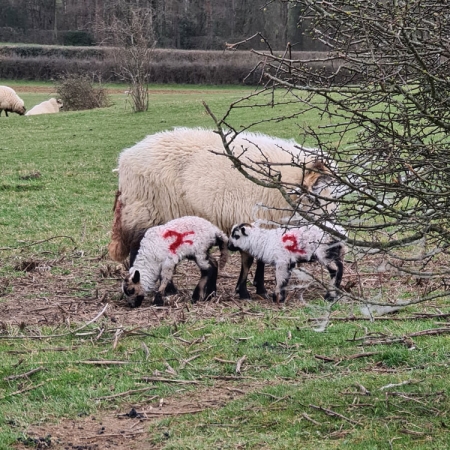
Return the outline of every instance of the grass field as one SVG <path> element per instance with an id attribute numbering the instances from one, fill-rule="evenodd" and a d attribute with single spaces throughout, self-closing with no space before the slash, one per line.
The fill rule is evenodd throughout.
<path id="1" fill-rule="evenodd" d="M 305 294 L 305 304 L 292 292 L 288 303 L 280 307 L 260 298 L 242 302 L 232 296 L 239 269 L 235 255 L 219 280 L 218 295 L 213 301 L 191 306 L 187 298 L 198 276 L 189 264 L 180 266 L 175 282 L 184 288 L 161 309 L 149 305 L 131 311 L 120 296 L 120 266 L 106 258 L 117 179 L 114 170 L 120 151 L 152 133 L 177 126 L 214 127 L 202 104 L 204 100 L 218 117 L 225 113 L 230 103 L 251 92 L 246 88 L 151 86 L 149 112 L 134 115 L 127 106 L 124 86 L 109 86 L 114 106 L 104 109 L 30 117 L 0 116 L 0 307 L 0 449 L 26 448 L 129 449 L 437 449 L 450 448 L 449 391 L 448 377 L 450 308 L 446 299 L 410 307 L 398 313 L 369 321 L 358 305 L 344 298 L 329 311 L 318 288 Z M 398 279 L 389 274 L 358 273 L 351 261 L 346 264 L 345 284 L 376 287 L 382 284 L 395 297 L 412 295 L 417 287 L 412 279 Z M 302 139 L 299 126 L 321 123 L 310 111 L 297 120 L 263 123 L 254 129 L 285 138 Z M 40 83 L 9 83 L 20 95 L 28 108 L 50 97 L 53 85 Z M 231 121 L 238 128 L 280 112 L 261 108 L 236 109 Z M 325 331 L 320 325 L 326 318 L 330 321 Z M 292 113 L 294 106 L 287 104 L 285 114 Z"/>

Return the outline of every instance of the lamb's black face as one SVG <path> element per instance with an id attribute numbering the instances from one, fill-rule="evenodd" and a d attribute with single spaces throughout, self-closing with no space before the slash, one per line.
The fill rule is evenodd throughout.
<path id="1" fill-rule="evenodd" d="M 242 237 L 246 237 L 248 235 L 246 229 L 246 227 L 252 226 L 243 222 L 242 224 L 236 225 L 232 228 L 231 235 L 228 244 L 228 249 L 231 251 L 236 251 L 241 250 L 240 246 L 239 245 L 239 241 Z"/>
<path id="2" fill-rule="evenodd" d="M 137 269 L 135 272 L 131 274 L 126 276 L 124 280 L 122 285 L 122 289 L 124 293 L 127 297 L 128 304 L 132 307 L 139 307 L 142 303 L 145 296 L 144 290 L 140 282 L 140 274 Z"/>

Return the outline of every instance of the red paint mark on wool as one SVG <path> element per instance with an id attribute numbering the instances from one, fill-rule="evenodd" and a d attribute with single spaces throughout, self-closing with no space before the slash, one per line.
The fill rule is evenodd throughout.
<path id="1" fill-rule="evenodd" d="M 189 231 L 181 233 L 175 230 L 168 230 L 163 234 L 163 238 L 166 239 L 175 238 L 173 242 L 170 244 L 169 249 L 173 254 L 176 254 L 176 250 L 182 245 L 184 244 L 193 245 L 193 241 L 188 239 L 184 239 L 187 235 L 191 235 L 196 233 L 193 231 Z"/>
<path id="2" fill-rule="evenodd" d="M 296 236 L 292 234 L 285 234 L 282 238 L 283 243 L 286 243 L 285 248 L 289 251 L 293 253 L 304 254 L 306 254 L 306 252 L 303 248 L 299 247 L 299 244 Z M 291 244 L 287 244 L 287 242 L 291 242 Z"/>

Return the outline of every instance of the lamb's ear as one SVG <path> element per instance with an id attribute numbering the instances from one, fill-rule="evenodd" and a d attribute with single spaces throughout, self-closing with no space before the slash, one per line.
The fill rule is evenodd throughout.
<path id="1" fill-rule="evenodd" d="M 136 270 L 133 275 L 131 281 L 136 284 L 139 283 L 140 279 L 140 274 L 139 270 Z"/>
<path id="2" fill-rule="evenodd" d="M 243 236 L 248 236 L 246 230 L 245 225 L 244 225 L 242 226 L 241 227 L 241 231 Z"/>

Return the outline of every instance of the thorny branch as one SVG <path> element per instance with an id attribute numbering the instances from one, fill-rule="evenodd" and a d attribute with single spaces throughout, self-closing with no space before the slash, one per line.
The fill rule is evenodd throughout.
<path id="1" fill-rule="evenodd" d="M 450 171 L 448 163 L 450 156 L 450 78 L 450 48 L 449 44 L 450 20 L 447 2 L 431 0 L 416 2 L 357 2 L 353 0 L 288 0 L 291 5 L 300 7 L 299 23 L 310 23 L 310 31 L 325 49 L 321 57 L 307 57 L 288 43 L 285 51 L 274 51 L 267 41 L 267 51 L 253 50 L 260 57 L 263 76 L 260 89 L 233 103 L 222 117 L 218 117 L 205 105 L 223 142 L 225 154 L 242 174 L 257 184 L 279 190 L 286 201 L 286 212 L 293 211 L 292 216 L 323 227 L 326 220 L 341 224 L 348 232 L 349 258 L 363 265 L 367 256 L 377 255 L 391 266 L 393 275 L 423 280 L 427 287 L 420 290 L 415 298 L 404 302 L 403 306 L 448 296 L 450 232 L 448 224 L 448 212 L 450 205 Z M 314 217 L 297 207 L 307 195 L 322 203 L 327 200 L 318 192 L 300 192 L 297 199 L 291 195 L 293 187 L 269 175 L 268 166 L 250 167 L 244 163 L 242 155 L 233 154 L 231 147 L 236 134 L 269 122 L 281 123 L 287 120 L 302 120 L 302 114 L 314 114 L 317 118 L 315 126 L 300 126 L 300 144 L 311 142 L 330 170 L 329 180 L 337 208 L 331 216 Z M 382 291 L 363 289 L 352 299 L 369 304 L 396 304 Z M 261 111 L 260 120 L 244 123 L 239 117 L 239 131 L 234 124 L 234 113 L 243 108 Z M 233 51 L 255 39 L 262 40 L 259 34 L 227 46 Z M 367 266 L 363 269 L 377 273 L 377 268 Z"/>

